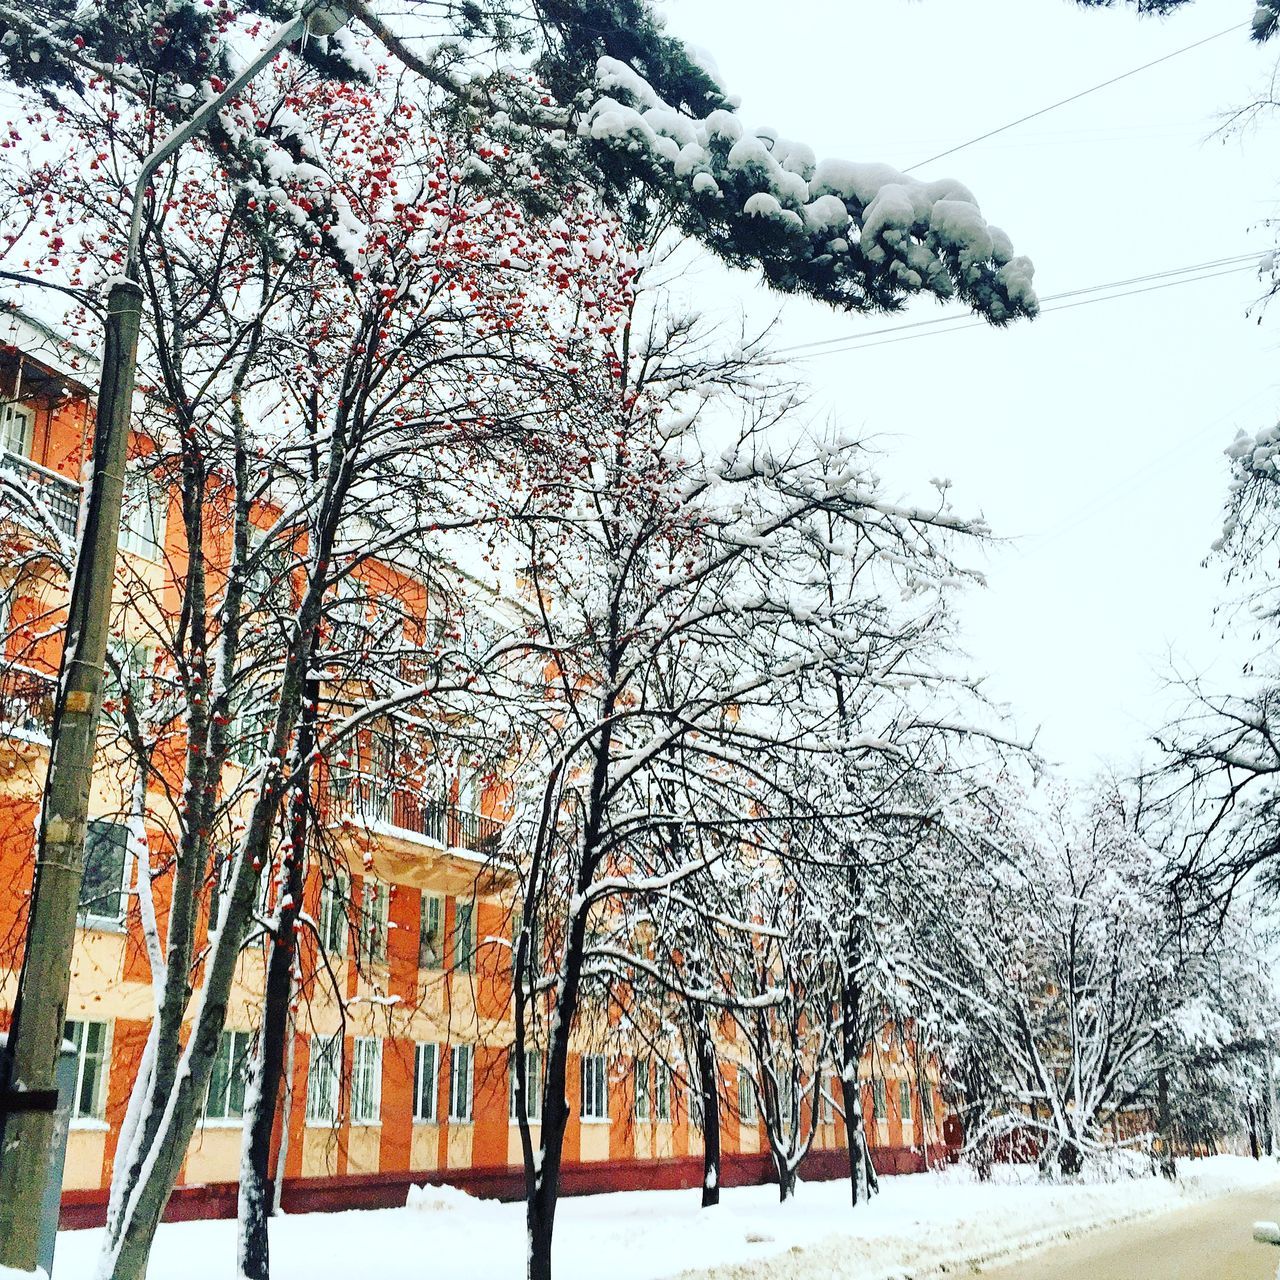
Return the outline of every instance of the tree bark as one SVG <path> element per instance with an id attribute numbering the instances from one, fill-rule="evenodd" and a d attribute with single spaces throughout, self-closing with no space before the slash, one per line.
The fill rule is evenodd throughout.
<path id="1" fill-rule="evenodd" d="M 290 1006 L 293 995 L 297 944 L 296 933 L 304 888 L 310 795 L 310 766 L 315 744 L 315 724 L 320 693 L 318 680 L 306 679 L 296 744 L 300 764 L 290 807 L 289 839 L 283 852 L 284 868 L 276 929 L 271 938 L 262 1019 L 253 1066 L 253 1077 L 248 1094 L 252 1104 L 245 1114 L 238 1201 L 238 1266 L 242 1280 L 269 1280 L 270 1270 L 268 1222 L 274 1207 L 271 1179 L 271 1144 L 290 1029 Z M 313 637 L 311 671 L 315 666 L 316 643 Z"/>
<path id="2" fill-rule="evenodd" d="M 1159 1169 L 1163 1177 L 1169 1180 L 1175 1180 L 1177 1173 L 1173 1145 L 1172 1120 L 1170 1106 L 1167 1069 L 1162 1065 L 1157 1071 L 1157 1127 L 1160 1147 L 1159 1156 Z"/>
<path id="3" fill-rule="evenodd" d="M 719 1108 L 718 1074 L 714 1048 L 705 1010 L 695 1012 L 694 1036 L 697 1059 L 698 1081 L 703 1115 L 704 1169 L 701 1204 L 703 1208 L 718 1205 L 720 1200 L 721 1170 L 721 1138 Z"/>

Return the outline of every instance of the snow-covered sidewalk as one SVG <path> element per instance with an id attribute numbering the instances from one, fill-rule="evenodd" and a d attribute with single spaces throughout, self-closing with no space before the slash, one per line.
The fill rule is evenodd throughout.
<path id="1" fill-rule="evenodd" d="M 977 1184 L 964 1168 L 882 1180 L 883 1192 L 867 1207 L 852 1212 L 843 1182 L 803 1184 L 791 1205 L 779 1205 L 773 1187 L 728 1189 L 718 1210 L 700 1212 L 697 1191 L 623 1193 L 564 1200 L 557 1213 L 556 1280 L 651 1280 L 680 1275 L 730 1280 L 764 1277 L 793 1280 L 886 1280 L 1032 1247 L 1105 1224 L 1165 1212 L 1214 1195 L 1275 1183 L 1280 1217 L 1280 1165 L 1237 1157 L 1185 1162 L 1177 1185 L 1149 1177 L 1105 1184 L 1046 1186 L 1028 1179 L 1024 1170 L 997 1169 L 997 1183 Z M 273 1274 L 278 1280 L 347 1280 L 369 1274 L 381 1280 L 418 1280 L 430 1273 L 461 1280 L 518 1280 L 524 1273 L 522 1206 L 479 1201 L 449 1189 L 427 1189 L 413 1208 L 278 1218 L 271 1226 Z M 234 1273 L 235 1223 L 219 1221 L 164 1225 L 155 1246 L 149 1280 L 224 1280 Z M 55 1270 L 57 1280 L 91 1280 L 99 1231 L 62 1233 Z"/>

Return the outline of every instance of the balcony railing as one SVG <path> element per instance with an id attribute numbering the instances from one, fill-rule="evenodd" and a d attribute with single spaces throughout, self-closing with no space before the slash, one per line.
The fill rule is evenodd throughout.
<path id="1" fill-rule="evenodd" d="M 449 846 L 489 855 L 495 851 L 503 830 L 503 824 L 499 821 L 471 810 L 450 806 L 449 813 Z"/>
<path id="2" fill-rule="evenodd" d="M 8 736 L 17 736 L 45 742 L 49 741 L 57 682 L 55 677 L 17 664 L 0 664 L 0 732 Z"/>
<path id="3" fill-rule="evenodd" d="M 8 471 L 37 493 L 47 509 L 56 527 L 69 538 L 74 538 L 77 532 L 81 495 L 80 485 L 53 471 L 9 451 L 0 451 L 0 469 Z"/>
<path id="4" fill-rule="evenodd" d="M 339 810 L 347 815 L 427 837 L 442 844 L 446 842 L 446 807 L 442 802 L 423 800 L 421 796 L 405 789 L 388 786 L 385 781 L 366 774 L 357 774 L 336 771 L 330 774 L 330 793 Z"/>
<path id="5" fill-rule="evenodd" d="M 472 811 L 433 800 L 425 800 L 418 794 L 407 789 L 388 786 L 385 781 L 370 775 L 336 771 L 330 774 L 330 796 L 338 812 L 350 817 L 423 836 L 448 847 L 486 854 L 495 850 L 503 829 L 501 822 Z"/>

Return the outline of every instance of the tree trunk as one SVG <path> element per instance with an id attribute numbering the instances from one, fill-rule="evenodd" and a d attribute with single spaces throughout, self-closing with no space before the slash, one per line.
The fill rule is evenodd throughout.
<path id="1" fill-rule="evenodd" d="M 1159 1143 L 1159 1169 L 1163 1177 L 1169 1180 L 1176 1179 L 1177 1173 L 1173 1145 L 1172 1119 L 1170 1108 L 1167 1069 L 1163 1065 L 1157 1069 L 1157 1127 Z"/>
<path id="2" fill-rule="evenodd" d="M 284 875 L 281 882 L 277 926 L 271 938 L 262 1017 L 244 1126 L 238 1198 L 238 1266 L 242 1280 L 270 1280 L 268 1221 L 274 1208 L 271 1180 L 271 1145 L 290 1026 L 290 1006 L 293 995 L 296 957 L 296 931 L 303 898 L 310 791 L 310 766 L 315 743 L 315 721 L 320 693 L 319 682 L 309 678 L 305 683 L 296 748 L 300 764 L 290 807 L 289 839 L 283 852 Z M 316 642 L 313 638 L 311 670 L 315 667 Z"/>
<path id="3" fill-rule="evenodd" d="M 861 990 L 847 975 L 851 973 L 850 956 L 846 955 L 845 979 L 841 985 L 841 1092 L 844 1111 L 849 1168 L 851 1203 L 853 1207 L 879 1189 L 866 1138 L 863 1122 L 858 1069 L 864 1047 L 861 1038 Z"/>
<path id="4" fill-rule="evenodd" d="M 719 1108 L 718 1073 L 713 1044 L 704 1009 L 695 1014 L 694 1034 L 703 1122 L 704 1156 L 704 1169 L 701 1204 L 703 1208 L 718 1205 L 720 1200 L 721 1170 L 721 1138 Z"/>
<path id="5" fill-rule="evenodd" d="M 878 1178 L 875 1172 L 866 1138 L 861 1109 L 860 1085 L 856 1077 L 856 1062 L 853 1066 L 853 1079 L 850 1078 L 850 1066 L 846 1061 L 841 1072 L 841 1091 L 845 1122 L 851 1198 L 853 1208 L 879 1190 Z"/>
<path id="6" fill-rule="evenodd" d="M 775 1155 L 775 1168 L 777 1173 L 779 1190 L 779 1201 L 784 1203 L 795 1195 L 797 1179 L 797 1173 L 796 1168 L 780 1156 Z"/>

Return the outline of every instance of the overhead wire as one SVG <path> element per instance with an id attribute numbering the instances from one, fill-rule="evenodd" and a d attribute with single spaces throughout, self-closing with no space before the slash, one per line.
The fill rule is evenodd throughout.
<path id="1" fill-rule="evenodd" d="M 1254 252 L 1060 292 L 1042 299 L 1040 315 L 1129 297 L 1252 270 L 1261 255 Z M 944 316 L 898 325 L 887 326 L 864 333 L 814 341 L 775 350 L 771 355 L 801 360 L 942 334 L 970 328 L 990 328 L 988 321 L 968 316 Z"/>
<path id="2" fill-rule="evenodd" d="M 908 173 L 1006 132 L 1016 127 L 1141 73 L 1241 29 L 1251 26 L 1250 22 L 1236 24 L 1106 80 L 956 145 L 907 167 L 903 172 Z"/>

